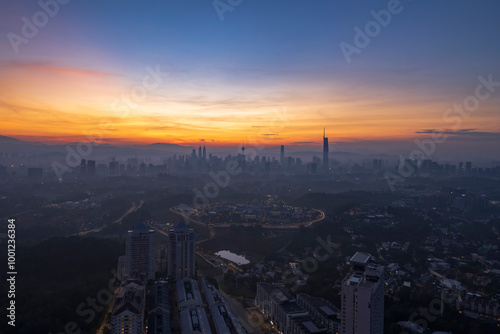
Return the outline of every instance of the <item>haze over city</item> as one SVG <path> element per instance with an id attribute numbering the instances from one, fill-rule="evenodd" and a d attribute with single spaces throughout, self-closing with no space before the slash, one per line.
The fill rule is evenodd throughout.
<path id="1" fill-rule="evenodd" d="M 349 0 L 159 0 L 147 1 L 5 0 L 0 3 L 0 265 L 2 269 L 0 333 L 121 334 L 498 334 L 500 326 L 500 9 L 499 1 Z"/>

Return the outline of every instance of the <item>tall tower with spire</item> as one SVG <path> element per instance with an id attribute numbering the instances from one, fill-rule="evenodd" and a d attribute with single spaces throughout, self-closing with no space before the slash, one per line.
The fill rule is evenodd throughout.
<path id="1" fill-rule="evenodd" d="M 240 165 L 243 171 L 245 171 L 246 164 L 245 149 L 244 142 L 243 142 L 241 150 L 242 151 L 241 155 L 238 156 L 238 162 Z"/>
<path id="2" fill-rule="evenodd" d="M 326 136 L 326 130 L 324 127 L 323 142 L 323 173 L 328 173 L 329 167 L 329 150 L 328 139 Z"/>
<path id="3" fill-rule="evenodd" d="M 206 148 L 204 144 L 203 149 L 203 159 L 205 162 L 206 158 Z"/>

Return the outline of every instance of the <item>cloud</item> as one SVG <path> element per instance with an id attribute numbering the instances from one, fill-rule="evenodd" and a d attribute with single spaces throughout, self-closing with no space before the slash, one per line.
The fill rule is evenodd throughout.
<path id="1" fill-rule="evenodd" d="M 46 61 L 34 62 L 30 62 L 12 61 L 5 64 L 8 68 L 22 69 L 29 70 L 38 70 L 59 73 L 66 74 L 83 75 L 97 77 L 102 77 L 115 76 L 115 74 L 110 73 L 101 71 L 85 69 L 77 68 L 70 68 L 56 65 L 52 62 Z"/>
<path id="2" fill-rule="evenodd" d="M 443 130 L 429 129 L 423 129 L 425 130 L 416 131 L 417 134 L 435 134 L 444 135 L 468 137 L 495 137 L 500 136 L 500 132 L 498 132 L 474 131 L 478 129 L 469 129 L 453 130 L 447 129 Z"/>

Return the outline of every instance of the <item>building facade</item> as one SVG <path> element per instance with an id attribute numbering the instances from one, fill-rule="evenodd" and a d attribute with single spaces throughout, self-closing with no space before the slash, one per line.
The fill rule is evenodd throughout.
<path id="1" fill-rule="evenodd" d="M 112 328 L 111 332 L 114 334 L 144 334 L 144 324 L 145 302 L 146 297 L 145 288 L 140 281 L 131 281 L 119 289 L 116 295 L 115 302 L 111 315 L 111 324 Z"/>
<path id="2" fill-rule="evenodd" d="M 150 287 L 149 297 L 148 320 L 148 327 L 147 334 L 171 334 L 171 328 L 170 319 L 171 315 L 168 283 L 165 281 L 159 281 Z"/>
<path id="3" fill-rule="evenodd" d="M 383 334 L 384 318 L 384 268 L 370 263 L 371 255 L 366 253 L 358 252 L 350 259 L 351 271 L 342 282 L 341 291 L 341 334 Z"/>
<path id="4" fill-rule="evenodd" d="M 195 278 L 195 233 L 193 229 L 189 229 L 187 225 L 183 222 L 179 222 L 174 228 L 169 230 L 168 234 L 167 257 L 167 269 L 168 276 L 176 281 L 183 278 Z"/>
<path id="5" fill-rule="evenodd" d="M 328 173 L 329 171 L 329 148 L 328 139 L 325 134 L 325 130 L 324 129 L 323 142 L 323 163 L 322 167 L 323 173 Z"/>
<path id="6" fill-rule="evenodd" d="M 149 279 L 155 279 L 155 232 L 142 223 L 140 223 L 133 228 L 132 230 L 128 231 L 126 243 L 126 272 L 129 277 L 135 277 Z"/>
<path id="7" fill-rule="evenodd" d="M 328 323 L 319 321 L 317 316 L 318 310 L 318 304 L 311 305 L 311 301 L 315 298 L 305 294 L 299 294 L 302 301 L 296 300 L 290 292 L 283 286 L 260 282 L 257 286 L 257 295 L 255 301 L 256 305 L 272 323 L 278 331 L 284 334 L 328 334 L 326 333 L 336 334 L 336 332 L 329 332 Z"/>

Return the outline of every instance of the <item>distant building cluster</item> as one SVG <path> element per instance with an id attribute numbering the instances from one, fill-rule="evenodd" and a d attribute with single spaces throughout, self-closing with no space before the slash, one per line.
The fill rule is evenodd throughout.
<path id="1" fill-rule="evenodd" d="M 121 155 L 118 159 L 113 156 L 106 157 L 105 161 L 98 161 L 94 159 L 76 159 L 81 156 L 77 154 L 67 156 L 78 160 L 71 164 L 70 168 L 62 163 L 59 167 L 60 171 L 64 170 L 68 180 L 82 180 L 98 178 L 122 176 L 155 176 L 175 173 L 180 174 L 202 174 L 223 172 L 227 170 L 229 165 L 234 166 L 241 172 L 258 175 L 324 175 L 331 176 L 334 170 L 338 172 L 353 173 L 379 173 L 387 171 L 396 171 L 405 170 L 405 177 L 422 177 L 469 176 L 496 177 L 500 176 L 500 166 L 497 161 L 492 161 L 490 167 L 477 166 L 471 161 L 452 163 L 442 163 L 428 159 L 419 160 L 413 159 L 407 159 L 400 161 L 398 157 L 371 158 L 365 157 L 360 157 L 354 161 L 348 156 L 346 164 L 341 165 L 339 161 L 332 159 L 328 138 L 324 129 L 322 145 L 322 156 L 313 155 L 310 161 L 303 161 L 303 158 L 286 155 L 286 145 L 280 145 L 280 150 L 267 156 L 263 155 L 245 154 L 245 148 L 244 143 L 233 155 L 219 156 L 208 152 L 205 145 L 193 148 L 190 154 L 173 154 L 169 157 L 154 160 L 147 156 L 133 157 Z M 14 152 L 0 152 L 0 182 L 15 182 L 24 181 L 29 182 L 62 181 L 61 173 L 56 172 L 53 165 L 48 165 L 46 161 L 35 156 L 28 156 Z M 157 149 L 161 152 L 161 145 L 153 144 L 145 150 Z M 52 164 L 54 159 L 49 159 Z"/>

